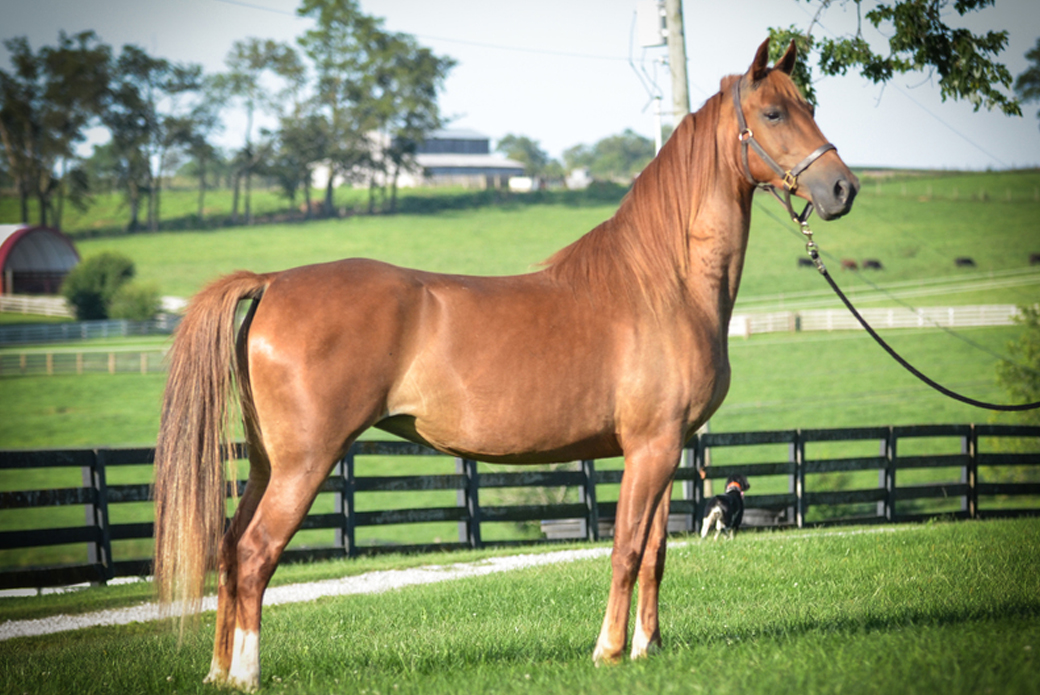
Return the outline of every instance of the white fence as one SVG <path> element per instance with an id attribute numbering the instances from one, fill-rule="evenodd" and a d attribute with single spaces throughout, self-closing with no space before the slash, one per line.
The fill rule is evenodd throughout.
<path id="1" fill-rule="evenodd" d="M 60 297 L 44 297 L 20 295 L 0 294 L 0 312 L 4 312 L 50 316 L 54 317 L 73 318 L 73 314 L 67 305 L 65 299 Z"/>
<path id="2" fill-rule="evenodd" d="M 979 305 L 975 306 L 940 307 L 925 307 L 914 310 L 906 308 L 871 308 L 858 310 L 864 318 L 874 329 L 916 328 L 958 328 L 1013 325 L 1019 311 L 1016 305 Z M 777 332 L 849 330 L 863 329 L 851 312 L 843 309 L 789 311 L 734 315 L 731 320 L 729 333 L 731 337 L 747 337 L 753 334 Z"/>

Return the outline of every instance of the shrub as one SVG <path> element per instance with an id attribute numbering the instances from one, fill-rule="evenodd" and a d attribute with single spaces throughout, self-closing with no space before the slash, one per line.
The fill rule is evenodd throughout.
<path id="1" fill-rule="evenodd" d="M 108 308 L 108 317 L 115 319 L 125 319 L 135 321 L 145 321 L 154 318 L 161 308 L 161 298 L 158 286 L 153 283 L 139 283 L 131 282 L 122 285 L 115 293 Z"/>
<path id="2" fill-rule="evenodd" d="M 107 318 L 109 305 L 119 288 L 134 276 L 135 271 L 133 261 L 122 254 L 111 252 L 103 252 L 84 260 L 71 270 L 62 285 L 62 294 L 73 309 L 78 320 L 97 320 Z"/>

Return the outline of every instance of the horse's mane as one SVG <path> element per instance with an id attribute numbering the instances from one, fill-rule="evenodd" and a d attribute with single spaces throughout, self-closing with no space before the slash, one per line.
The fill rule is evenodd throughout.
<path id="1" fill-rule="evenodd" d="M 578 286 L 585 286 L 594 293 L 623 294 L 633 300 L 647 302 L 655 311 L 681 299 L 690 256 L 688 250 L 690 228 L 717 172 L 720 154 L 715 140 L 725 86 L 732 78 L 726 78 L 723 91 L 710 98 L 698 111 L 684 117 L 660 152 L 636 179 L 615 215 L 545 261 L 546 271 L 556 278 Z"/>

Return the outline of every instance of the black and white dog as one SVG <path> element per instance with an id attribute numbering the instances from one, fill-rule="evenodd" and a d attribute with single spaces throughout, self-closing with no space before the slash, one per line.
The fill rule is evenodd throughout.
<path id="1" fill-rule="evenodd" d="M 702 538 L 706 538 L 711 529 L 715 529 L 714 540 L 718 539 L 720 533 L 724 531 L 732 538 L 742 521 L 744 509 L 744 494 L 750 487 L 746 477 L 742 475 L 728 477 L 724 494 L 713 497 L 709 504 L 708 509 L 702 524 Z"/>

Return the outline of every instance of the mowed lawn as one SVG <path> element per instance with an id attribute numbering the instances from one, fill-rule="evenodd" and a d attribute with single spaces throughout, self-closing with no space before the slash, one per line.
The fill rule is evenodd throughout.
<path id="1" fill-rule="evenodd" d="M 1024 519 L 857 529 L 740 534 L 733 542 L 672 542 L 660 601 L 664 649 L 646 661 L 596 669 L 590 658 L 604 608 L 610 573 L 609 559 L 585 560 L 433 585 L 265 608 L 260 691 L 271 693 L 627 693 L 814 694 L 835 693 L 1035 694 L 1040 677 L 1040 520 Z M 0 693 L 211 693 L 219 691 L 202 685 L 212 649 L 213 613 L 180 643 L 172 623 L 140 623 L 0 642 Z M 0 610 L 34 601 L 56 613 L 77 602 L 74 596 L 0 600 Z M 278 574 L 329 569 L 349 566 L 342 562 L 305 568 L 285 567 Z M 79 600 L 114 590 L 90 589 Z"/>

